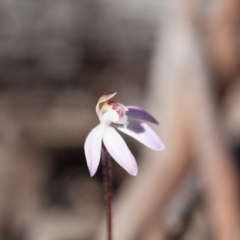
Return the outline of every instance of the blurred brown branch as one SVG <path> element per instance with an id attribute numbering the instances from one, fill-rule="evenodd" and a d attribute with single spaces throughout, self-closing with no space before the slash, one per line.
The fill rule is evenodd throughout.
<path id="1" fill-rule="evenodd" d="M 219 80 L 227 82 L 234 79 L 239 73 L 240 59 L 239 42 L 237 34 L 238 24 L 239 26 L 240 6 L 240 2 L 237 0 L 211 0 L 206 3 L 206 10 L 203 15 L 201 21 L 201 26 L 204 34 L 205 46 L 206 53 L 210 63 L 218 77 Z"/>

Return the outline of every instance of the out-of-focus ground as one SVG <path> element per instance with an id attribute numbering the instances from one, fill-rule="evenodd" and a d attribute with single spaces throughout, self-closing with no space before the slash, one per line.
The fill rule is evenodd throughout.
<path id="1" fill-rule="evenodd" d="M 118 1 L 102 0 L 34 0 L 1 0 L 0 6 L 0 240 L 105 240 L 105 209 L 102 182 L 101 165 L 95 177 L 90 178 L 86 164 L 83 148 L 84 141 L 88 133 L 98 122 L 94 106 L 102 94 L 109 91 L 119 91 L 115 100 L 127 105 L 141 106 L 156 116 L 160 123 L 155 129 L 166 145 L 165 152 L 152 152 L 133 140 L 124 136 L 139 164 L 139 173 L 137 177 L 128 176 L 113 160 L 114 190 L 114 240 L 240 240 L 239 182 L 240 168 L 240 48 L 239 30 L 240 5 L 237 0 L 206 1 L 178 0 L 171 1 L 161 0 Z"/>

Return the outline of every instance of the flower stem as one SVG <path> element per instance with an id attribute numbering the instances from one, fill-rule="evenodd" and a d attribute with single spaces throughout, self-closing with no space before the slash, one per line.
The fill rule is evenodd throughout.
<path id="1" fill-rule="evenodd" d="M 103 143 L 102 150 L 102 159 L 103 167 L 104 185 L 105 197 L 107 208 L 106 214 L 107 218 L 107 240 L 112 240 L 112 179 L 111 162 L 111 158 Z"/>

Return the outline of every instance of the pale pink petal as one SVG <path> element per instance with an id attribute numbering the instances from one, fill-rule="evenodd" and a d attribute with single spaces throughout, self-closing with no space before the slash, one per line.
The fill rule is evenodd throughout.
<path id="1" fill-rule="evenodd" d="M 113 110 L 110 110 L 108 111 L 101 116 L 100 119 L 101 123 L 105 124 L 106 125 L 111 125 L 109 124 L 114 123 L 118 121 L 119 120 L 119 116 L 117 112 Z"/>
<path id="2" fill-rule="evenodd" d="M 114 160 L 130 174 L 134 176 L 136 176 L 138 171 L 138 169 L 136 161 L 125 142 L 117 131 L 112 127 L 108 126 L 105 131 L 104 133 L 103 140 L 105 146 L 107 150 Z"/>
<path id="3" fill-rule="evenodd" d="M 84 146 L 85 154 L 87 162 L 88 167 L 90 172 L 91 177 L 92 176 L 95 174 L 98 167 L 101 155 L 102 140 L 103 136 L 106 127 L 104 124 L 100 124 L 93 129 L 91 131 L 88 135 L 85 142 Z"/>
<path id="4" fill-rule="evenodd" d="M 144 110 L 138 107 L 134 106 L 127 106 L 128 110 L 126 113 L 126 114 L 129 119 L 133 119 L 145 121 L 150 122 L 156 124 L 158 124 L 158 121 L 152 116 Z"/>
<path id="5" fill-rule="evenodd" d="M 165 149 L 164 145 L 156 133 L 145 123 L 140 123 L 136 121 L 131 121 L 127 127 L 128 128 L 121 127 L 117 127 L 117 129 L 126 134 L 132 137 L 153 150 L 160 151 Z"/>

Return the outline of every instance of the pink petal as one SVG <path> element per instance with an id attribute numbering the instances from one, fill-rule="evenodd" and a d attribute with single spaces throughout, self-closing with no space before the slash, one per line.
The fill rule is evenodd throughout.
<path id="1" fill-rule="evenodd" d="M 95 174 L 99 164 L 101 155 L 102 140 L 104 132 L 104 131 L 106 127 L 104 124 L 100 124 L 93 129 L 91 131 L 88 135 L 85 142 L 84 147 L 87 163 L 90 173 L 91 177 L 92 176 Z"/>
<path id="2" fill-rule="evenodd" d="M 127 127 L 128 128 L 121 127 L 117 127 L 117 129 L 126 134 L 132 137 L 143 144 L 152 149 L 158 151 L 164 150 L 165 149 L 164 145 L 156 133 L 145 123 L 140 123 L 136 121 L 131 121 Z"/>
<path id="3" fill-rule="evenodd" d="M 114 160 L 130 174 L 134 176 L 136 176 L 138 171 L 138 167 L 137 166 L 136 161 L 125 142 L 117 131 L 112 127 L 108 126 L 105 131 L 104 133 L 103 140 L 105 146 L 107 150 Z"/>
<path id="4" fill-rule="evenodd" d="M 129 119 L 133 119 L 145 121 L 150 122 L 155 124 L 159 124 L 157 120 L 152 116 L 144 110 L 138 107 L 134 106 L 127 106 L 127 107 L 129 111 L 126 112 L 126 114 Z"/>

